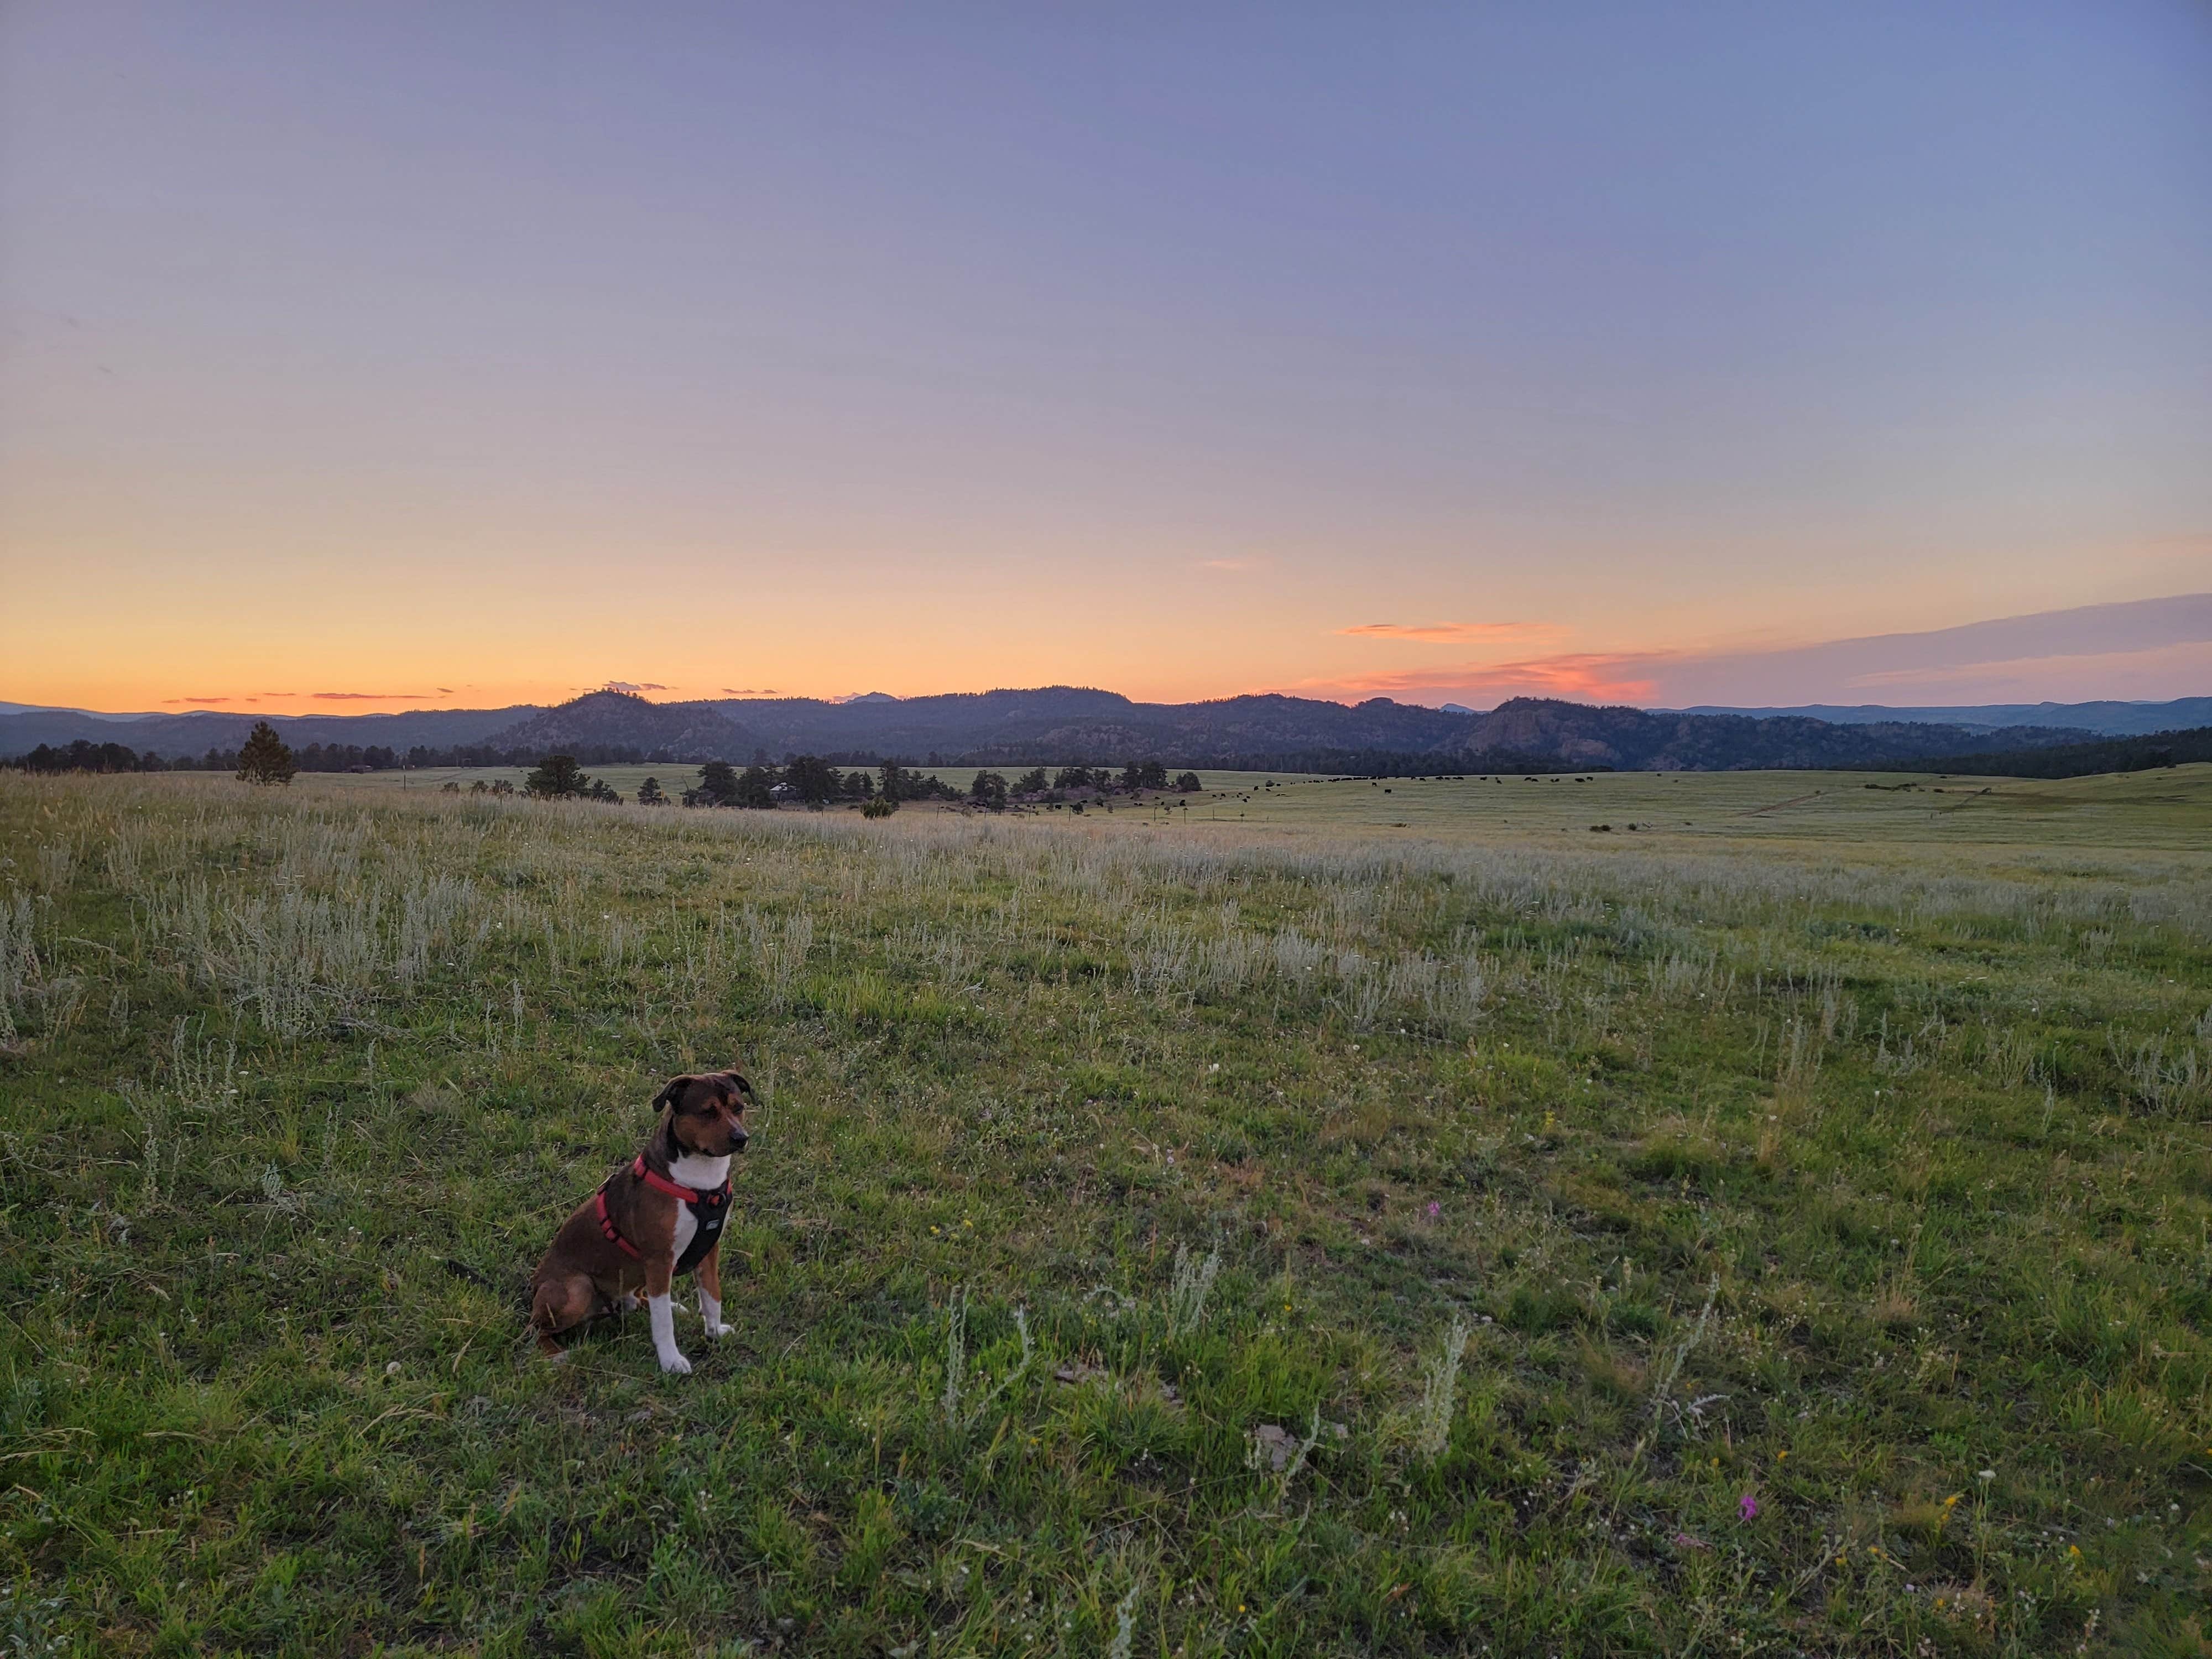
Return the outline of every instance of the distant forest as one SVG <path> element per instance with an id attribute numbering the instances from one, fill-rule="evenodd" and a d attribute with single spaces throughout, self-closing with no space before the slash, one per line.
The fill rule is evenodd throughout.
<path id="1" fill-rule="evenodd" d="M 541 749 L 510 749 L 484 744 L 434 749 L 418 744 L 403 752 L 388 746 L 309 744 L 290 750 L 296 770 L 319 773 L 374 772 L 402 769 L 534 767 L 545 760 L 550 751 Z M 28 753 L 0 764 L 33 772 L 147 772 L 173 770 L 236 771 L 240 763 L 239 750 L 210 748 L 203 755 L 167 759 L 153 750 L 140 752 L 115 742 L 96 744 L 80 738 L 66 745 L 40 744 Z M 667 757 L 647 755 L 632 745 L 599 745 L 563 750 L 585 765 L 630 764 Z"/>
<path id="2" fill-rule="evenodd" d="M 2206 757 L 2205 726 L 2142 736 L 2101 737 L 2079 727 L 2015 726 L 1991 731 L 1906 720 L 1836 724 L 1802 716 L 1681 713 L 1519 697 L 1483 715 L 1462 715 L 1376 698 L 1353 707 L 1268 694 L 1192 705 L 1147 705 L 1092 690 L 1049 688 L 912 700 L 655 704 L 636 696 L 602 690 L 549 709 L 433 711 L 414 715 L 276 719 L 299 772 L 538 766 L 556 754 L 583 766 L 733 764 L 766 769 L 810 759 L 834 767 L 977 766 L 1011 775 L 1037 764 L 1094 766 L 1146 755 L 1177 768 L 1376 777 L 1621 770 L 1852 769 L 2049 776 L 2134 769 Z M 91 716 L 49 710 L 0 717 L 0 739 L 20 757 L 8 764 L 34 771 L 236 770 L 246 732 L 244 716 L 143 717 L 127 726 L 69 730 Z M 355 735 L 403 739 L 387 744 L 337 741 Z"/>
<path id="3" fill-rule="evenodd" d="M 1256 756 L 1231 755 L 1203 759 L 1200 769 L 1373 777 L 1419 777 L 1507 773 L 1543 775 L 1610 771 L 1611 766 L 1572 765 L 1543 757 L 1500 750 L 1450 757 L 1379 750 L 1322 750 Z M 403 753 L 391 747 L 316 744 L 290 750 L 296 771 L 311 773 L 376 772 L 404 769 L 528 768 L 539 766 L 550 757 L 550 751 L 477 744 L 435 749 L 417 745 Z M 0 762 L 0 765 L 33 773 L 196 771 L 236 772 L 240 764 L 239 750 L 210 748 L 204 755 L 167 759 L 154 751 L 137 752 L 121 744 L 77 740 L 66 745 L 40 744 L 27 755 Z M 755 779 L 795 767 L 803 777 L 815 766 L 897 769 L 909 763 L 867 752 L 785 757 L 780 767 L 761 754 L 745 771 Z M 577 745 L 559 750 L 580 766 L 684 763 L 629 745 Z M 1091 769 L 1075 768 L 1087 783 Z M 924 764 L 947 764 L 933 754 Z M 1155 772 L 1162 768 L 1157 761 L 1141 763 Z M 1114 769 L 1098 768 L 1102 781 Z"/>
<path id="4" fill-rule="evenodd" d="M 2188 763 L 2212 761 L 2212 726 L 2135 737 L 2121 737 L 2069 744 L 1905 761 L 1879 769 L 1854 769 L 2051 779 L 2154 769 Z"/>

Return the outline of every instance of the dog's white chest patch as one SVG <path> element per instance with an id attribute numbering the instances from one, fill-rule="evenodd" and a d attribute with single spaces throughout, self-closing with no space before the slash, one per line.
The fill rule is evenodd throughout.
<path id="1" fill-rule="evenodd" d="M 676 1182 L 696 1191 L 710 1192 L 718 1189 L 727 1178 L 731 1158 L 712 1158 L 689 1152 L 671 1161 L 671 1176 Z M 678 1206 L 672 1261 L 680 1261 L 696 1235 L 699 1222 L 690 1204 L 685 1203 Z"/>
<path id="2" fill-rule="evenodd" d="M 714 1158 L 695 1153 L 685 1153 L 672 1160 L 671 1175 L 675 1181 L 696 1191 L 709 1192 L 719 1188 L 727 1178 L 732 1158 L 727 1156 Z"/>

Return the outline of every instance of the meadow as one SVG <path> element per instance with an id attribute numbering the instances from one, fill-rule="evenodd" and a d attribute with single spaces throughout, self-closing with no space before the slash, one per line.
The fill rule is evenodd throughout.
<path id="1" fill-rule="evenodd" d="M 433 767 L 351 774 L 308 774 L 318 788 L 399 793 L 441 792 L 448 781 L 467 793 L 478 780 L 489 787 L 504 781 L 520 791 L 532 769 L 526 767 Z M 698 781 L 697 768 L 685 764 L 626 763 L 583 768 L 591 777 L 601 779 L 629 801 L 647 778 L 654 778 L 672 799 Z M 994 769 L 1012 781 L 1027 767 L 924 766 L 912 769 L 924 775 L 933 775 L 964 794 L 978 771 Z M 1263 784 L 1269 779 L 1288 781 L 1298 774 L 1209 771 L 1199 774 L 1207 791 L 1232 791 Z"/>
<path id="2" fill-rule="evenodd" d="M 198 775 L 0 780 L 0 1652 L 27 1654 L 1661 1655 L 2203 1654 L 2212 1523 L 2212 768 L 2052 784 L 1809 775 L 1445 783 L 1219 781 L 1186 810 L 1002 818 L 911 807 L 890 818 L 542 804 L 309 778 L 276 791 Z M 739 1063 L 764 1096 L 724 1259 L 733 1340 L 677 1321 L 693 1376 L 661 1376 L 641 1315 L 592 1327 L 553 1365 L 523 1335 L 524 1280 L 560 1218 L 640 1143 L 666 1076 Z"/>

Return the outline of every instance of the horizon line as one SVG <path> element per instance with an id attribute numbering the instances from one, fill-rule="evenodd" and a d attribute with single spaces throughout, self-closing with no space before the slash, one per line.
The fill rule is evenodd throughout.
<path id="1" fill-rule="evenodd" d="M 21 702 L 0 697 L 0 718 L 70 714 L 118 722 L 227 715 L 278 720 L 358 720 L 565 708 L 594 696 L 617 695 L 662 708 L 770 702 L 815 704 L 825 708 L 912 703 L 951 697 L 1036 695 L 1057 691 L 1113 696 L 1136 708 L 1199 708 L 1254 698 L 1275 697 L 1354 708 L 1376 703 L 1472 719 L 1488 714 L 1515 702 L 1547 702 L 1582 708 L 1626 708 L 1650 714 L 1705 714 L 1817 717 L 1816 711 L 1968 712 L 1983 709 L 2075 708 L 2100 705 L 2148 709 L 2212 696 L 2212 690 L 2165 698 L 2087 697 L 1996 700 L 1957 703 L 1812 701 L 1795 703 L 1664 703 L 1627 698 L 1598 698 L 1517 693 L 1480 708 L 1450 697 L 1439 702 L 1407 702 L 1380 694 L 1361 698 L 1315 695 L 1312 690 L 1260 690 L 1177 701 L 1147 701 L 1099 686 L 1060 683 L 1033 686 L 998 686 L 975 691 L 941 691 L 904 696 L 882 692 L 823 696 L 734 696 L 651 698 L 627 687 L 602 684 L 557 702 L 488 702 L 392 710 L 348 712 L 319 709 L 289 712 L 256 708 L 257 696 L 177 699 L 196 706 L 173 708 L 119 710 Z M 319 693 L 317 698 L 330 701 L 369 700 L 374 694 Z"/>

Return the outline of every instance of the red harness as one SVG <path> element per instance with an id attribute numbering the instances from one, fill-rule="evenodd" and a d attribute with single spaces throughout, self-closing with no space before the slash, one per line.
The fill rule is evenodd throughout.
<path id="1" fill-rule="evenodd" d="M 704 1206 L 712 1212 L 712 1226 L 695 1235 L 695 1244 L 700 1242 L 702 1234 L 708 1239 L 720 1231 L 720 1208 L 731 1196 L 731 1184 L 726 1179 L 720 1188 L 709 1191 L 687 1188 L 649 1169 L 641 1153 L 631 1166 L 631 1174 L 652 1188 L 694 1207 L 695 1214 L 701 1214 Z M 597 1220 L 605 1237 L 632 1258 L 642 1259 L 641 1252 L 621 1234 L 611 1218 L 604 1182 L 595 1196 Z"/>

